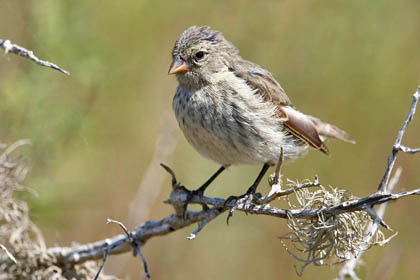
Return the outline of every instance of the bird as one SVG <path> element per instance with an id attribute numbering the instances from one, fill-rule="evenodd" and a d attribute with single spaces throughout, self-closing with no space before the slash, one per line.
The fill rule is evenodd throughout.
<path id="1" fill-rule="evenodd" d="M 219 31 L 213 30 L 208 26 L 191 26 L 184 31 L 175 42 L 172 51 L 172 61 L 168 73 L 176 76 L 178 83 L 173 100 L 173 110 L 184 136 L 199 154 L 221 165 L 217 171 L 192 194 L 203 195 L 207 187 L 229 166 L 244 164 L 261 164 L 262 168 L 254 182 L 242 196 L 230 196 L 228 200 L 246 200 L 247 205 L 251 202 L 262 179 L 269 168 L 277 163 L 282 155 L 285 163 L 307 155 L 306 154 L 311 147 L 329 156 L 329 151 L 324 142 L 329 138 L 335 138 L 351 143 L 356 143 L 344 130 L 310 115 L 305 114 L 297 110 L 284 90 L 270 72 L 257 64 L 242 58 L 239 54 L 239 50 Z"/>

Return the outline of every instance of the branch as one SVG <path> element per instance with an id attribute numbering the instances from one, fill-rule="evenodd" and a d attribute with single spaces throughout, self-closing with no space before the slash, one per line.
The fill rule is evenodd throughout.
<path id="1" fill-rule="evenodd" d="M 414 95 L 413 93 L 412 102 L 409 111 L 405 120 L 397 135 L 395 142 L 392 148 L 391 154 L 389 156 L 387 160 L 387 164 L 385 173 L 378 187 L 378 192 L 383 192 L 387 184 L 396 160 L 398 152 L 401 151 L 409 153 L 415 153 L 420 151 L 420 149 L 411 149 L 401 145 L 402 139 L 405 133 L 406 129 L 408 125 L 412 120 L 415 113 L 419 97 L 420 97 L 420 85 Z"/>
<path id="2" fill-rule="evenodd" d="M 407 146 L 400 145 L 398 149 L 401 151 L 403 151 L 403 152 L 412 154 L 420 152 L 420 148 L 413 149 L 411 148 L 405 147 Z"/>
<path id="3" fill-rule="evenodd" d="M 1 249 L 6 253 L 7 257 L 11 260 L 16 264 L 17 262 L 15 258 L 8 250 L 3 244 L 0 244 L 0 249 Z"/>
<path id="4" fill-rule="evenodd" d="M 134 239 L 132 235 L 127 229 L 124 224 L 118 221 L 110 219 L 108 219 L 107 223 L 113 223 L 117 224 L 122 228 L 131 244 L 131 247 L 133 251 L 133 255 L 139 254 L 143 263 L 144 267 L 144 271 L 147 278 L 150 278 L 150 273 L 149 275 L 147 263 L 143 254 L 140 249 L 140 246 L 138 242 Z M 99 278 L 100 274 L 104 266 L 108 256 L 110 250 L 114 249 L 115 244 L 110 244 L 104 251 L 104 255 L 103 260 L 95 276 L 94 280 L 100 279 Z"/>
<path id="5" fill-rule="evenodd" d="M 129 238 L 125 235 L 118 235 L 111 238 L 83 245 L 79 245 L 71 248 L 62 247 L 48 248 L 48 254 L 54 255 L 57 259 L 57 263 L 69 265 L 81 263 L 90 260 L 103 259 L 104 250 L 112 244 L 115 245 L 109 253 L 110 254 L 117 254 L 129 252 L 130 250 Z M 165 235 L 193 224 L 203 221 L 208 215 L 207 211 L 196 212 L 188 211 L 186 220 L 174 214 L 173 214 L 159 221 L 149 221 L 137 228 L 131 232 L 132 237 L 143 246 L 149 239 L 153 237 Z"/>
<path id="6" fill-rule="evenodd" d="M 229 209 L 235 207 L 235 202 L 230 202 L 226 204 L 226 200 L 219 198 L 212 198 L 204 196 L 193 195 L 189 204 L 205 204 L 214 206 L 198 212 L 188 210 L 184 220 L 181 213 L 173 214 L 159 221 L 149 221 L 132 231 L 130 235 L 143 246 L 150 238 L 168 234 L 193 224 L 203 222 L 207 223 Z M 268 205 L 261 205 L 253 204 L 249 207 L 244 207 L 244 205 L 239 205 L 236 211 L 240 211 L 252 214 L 261 215 L 267 215 L 279 218 L 287 219 L 291 217 L 309 219 L 316 217 L 322 214 L 326 217 L 348 212 L 363 211 L 367 208 L 371 208 L 375 205 L 402 198 L 407 196 L 420 194 L 420 189 L 394 194 L 377 193 L 363 198 L 346 201 L 334 207 L 318 209 L 309 209 L 291 210 L 281 209 Z M 104 250 L 112 244 L 114 245 L 108 254 L 120 254 L 130 251 L 129 238 L 125 235 L 119 235 L 114 237 L 96 242 L 77 246 L 70 248 L 57 247 L 48 249 L 48 253 L 54 255 L 59 263 L 74 264 L 81 263 L 88 260 L 103 258 Z M 174 188 L 169 199 L 164 203 L 169 203 L 176 209 L 183 206 L 187 198 L 189 191 L 179 184 L 175 179 L 173 183 Z M 300 189 L 313 186 L 313 183 L 297 185 L 294 189 Z M 205 226 L 201 226 L 188 237 L 192 240 L 198 232 Z M 290 193 L 290 189 L 283 193 Z"/>
<path id="7" fill-rule="evenodd" d="M 27 58 L 33 61 L 42 66 L 44 66 L 49 67 L 58 71 L 65 74 L 70 75 L 70 73 L 56 65 L 56 64 L 46 61 L 40 59 L 33 54 L 33 52 L 15 44 L 12 44 L 10 40 L 4 40 L 0 39 L 0 47 L 4 49 L 5 53 L 13 53 Z"/>

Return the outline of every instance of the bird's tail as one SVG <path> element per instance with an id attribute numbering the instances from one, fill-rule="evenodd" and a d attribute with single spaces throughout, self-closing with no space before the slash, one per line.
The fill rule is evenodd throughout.
<path id="1" fill-rule="evenodd" d="M 351 138 L 348 134 L 348 133 L 336 126 L 322 121 L 319 119 L 315 117 L 311 116 L 308 115 L 308 116 L 314 124 L 318 133 L 323 141 L 327 140 L 329 138 L 333 138 L 342 140 L 349 143 L 355 144 L 357 142 Z"/>

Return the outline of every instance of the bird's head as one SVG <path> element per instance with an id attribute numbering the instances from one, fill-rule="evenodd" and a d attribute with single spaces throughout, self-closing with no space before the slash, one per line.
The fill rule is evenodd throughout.
<path id="1" fill-rule="evenodd" d="M 185 30 L 176 41 L 172 51 L 172 63 L 168 72 L 170 74 L 176 74 L 178 80 L 183 86 L 190 87 L 198 87 L 212 82 L 212 74 L 224 71 L 228 71 L 232 58 L 238 56 L 238 50 L 231 42 L 227 41 L 219 31 L 212 30 L 207 26 L 202 27 L 192 26 Z"/>

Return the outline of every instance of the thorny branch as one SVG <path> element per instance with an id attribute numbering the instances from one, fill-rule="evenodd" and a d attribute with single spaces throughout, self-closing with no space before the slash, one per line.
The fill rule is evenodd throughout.
<path id="1" fill-rule="evenodd" d="M 124 224 L 118 221 L 112 219 L 108 219 L 107 224 L 113 223 L 117 224 L 122 228 L 130 242 L 132 250 L 133 250 L 133 255 L 139 254 L 143 263 L 144 267 L 145 274 L 147 278 L 150 278 L 150 273 L 149 275 L 147 263 L 143 254 L 140 249 L 140 245 L 137 240 L 134 239 L 132 235 L 125 226 Z M 110 246 L 104 250 L 104 255 L 103 260 L 95 276 L 94 280 L 100 279 L 99 278 L 100 274 L 104 266 L 108 256 L 110 250 L 112 250 L 115 245 L 114 244 L 110 244 Z"/>
<path id="2" fill-rule="evenodd" d="M 33 54 L 33 52 L 15 44 L 12 44 L 10 40 L 4 40 L 0 39 L 0 47 L 4 50 L 6 54 L 9 53 L 13 53 L 27 58 L 33 61 L 42 66 L 49 67 L 58 71 L 65 74 L 70 75 L 70 73 L 56 65 L 56 64 L 46 61 L 40 59 Z"/>
<path id="3" fill-rule="evenodd" d="M 405 120 L 397 135 L 395 142 L 392 148 L 392 151 L 387 160 L 387 164 L 385 173 L 378 187 L 378 192 L 383 192 L 386 187 L 396 160 L 398 152 L 401 151 L 409 153 L 416 153 L 420 151 L 420 149 L 412 149 L 401 145 L 402 139 L 405 133 L 407 127 L 413 118 L 415 113 L 419 97 L 420 97 L 420 85 L 414 95 L 413 93 L 412 102 L 409 111 Z"/>
<path id="4" fill-rule="evenodd" d="M 234 206 L 234 201 L 225 205 L 225 200 L 220 198 L 201 197 L 194 194 L 191 200 L 190 204 L 204 204 L 211 205 L 214 207 L 199 211 L 192 211 L 188 210 L 186 214 L 186 220 L 182 216 L 182 207 L 188 196 L 188 191 L 176 181 L 176 178 L 173 173 L 173 190 L 169 199 L 165 202 L 170 204 L 175 208 L 177 213 L 171 215 L 159 221 L 149 221 L 140 226 L 130 233 L 133 239 L 136 240 L 143 246 L 150 238 L 168 234 L 175 231 L 196 223 L 201 223 L 197 229 L 188 238 L 193 239 L 200 230 L 209 222 L 227 210 Z M 280 218 L 301 218 L 310 219 L 318 216 L 322 213 L 326 217 L 347 212 L 363 211 L 368 207 L 394 200 L 407 196 L 420 194 L 420 189 L 394 194 L 374 194 L 363 198 L 350 200 L 330 208 L 291 210 L 287 210 L 281 209 L 267 205 L 260 205 L 254 204 L 249 208 L 245 210 L 244 205 L 239 205 L 237 211 L 242 211 L 253 214 L 268 215 Z M 109 254 L 118 254 L 130 251 L 130 239 L 125 235 L 119 235 L 112 238 L 70 248 L 57 247 L 48 249 L 48 253 L 54 255 L 59 263 L 76 264 L 89 260 L 103 258 L 104 251 L 111 247 Z M 295 189 L 300 189 L 314 186 L 314 182 L 295 186 L 294 188 L 283 191 L 283 196 L 288 194 Z"/>

